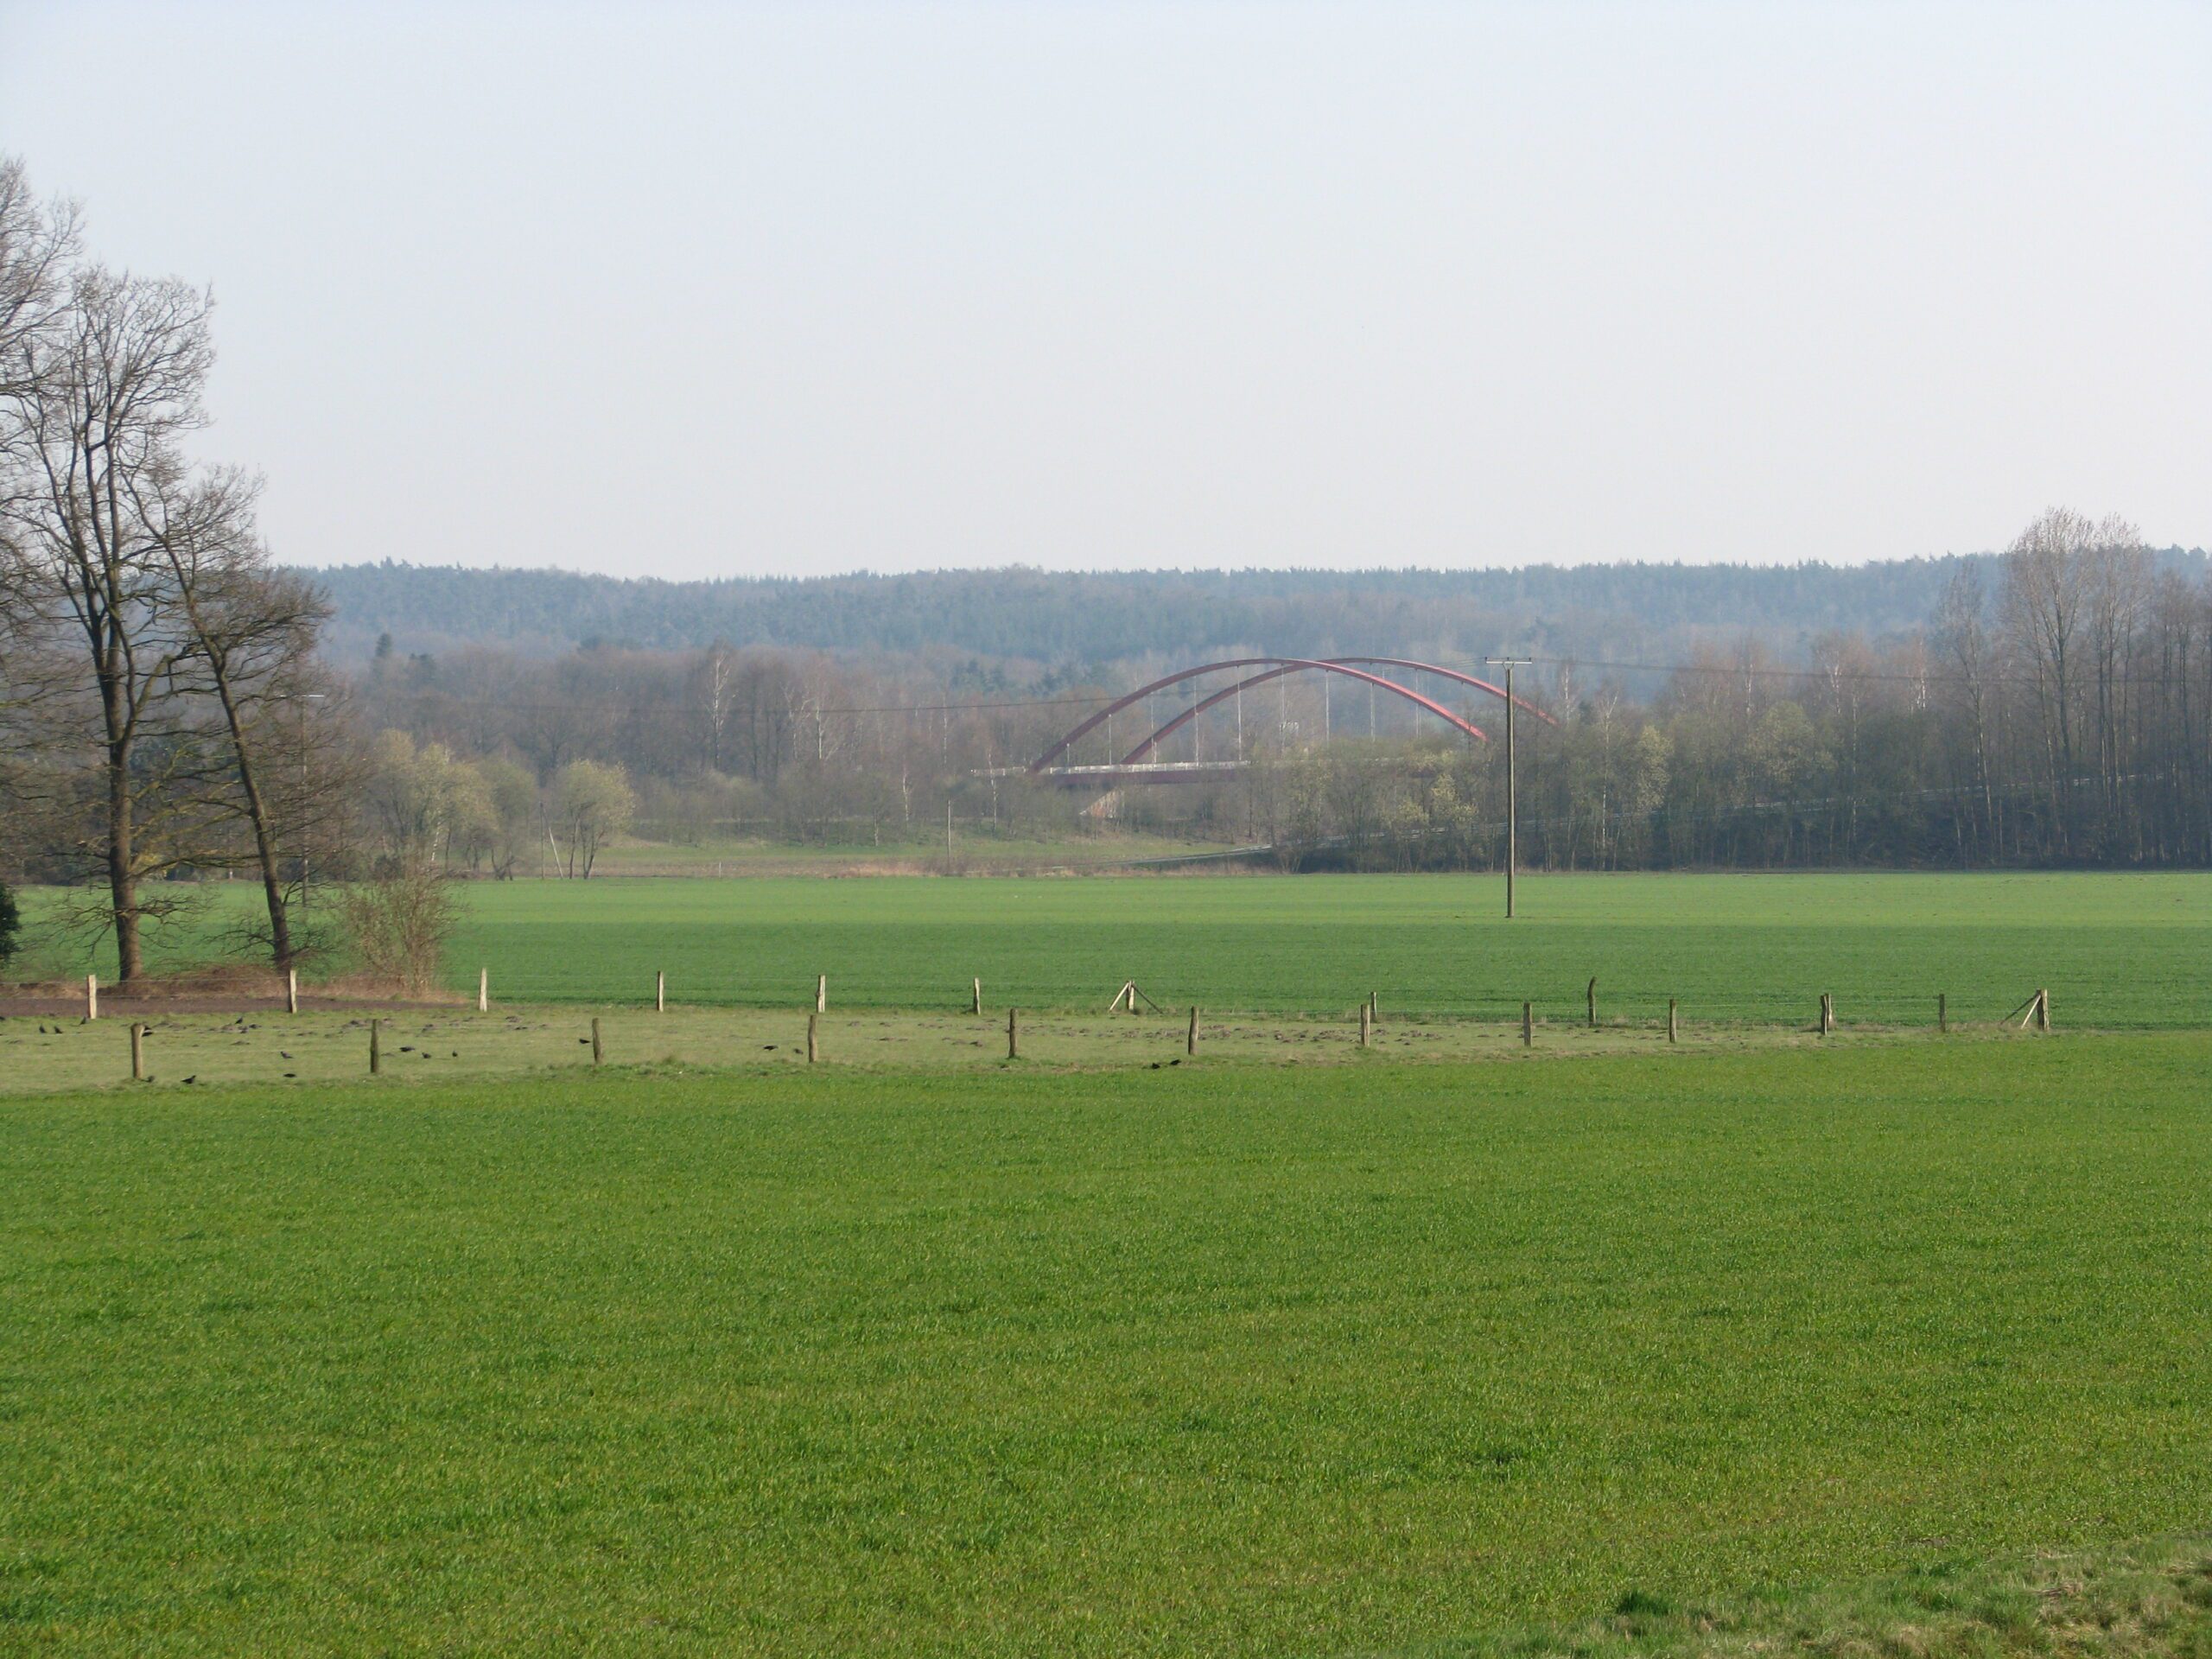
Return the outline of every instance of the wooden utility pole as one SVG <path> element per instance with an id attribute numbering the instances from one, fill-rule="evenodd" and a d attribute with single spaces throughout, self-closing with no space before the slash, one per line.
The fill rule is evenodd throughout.
<path id="1" fill-rule="evenodd" d="M 1507 786 L 1508 839 L 1506 867 L 1506 916 L 1510 919 L 1515 916 L 1515 887 L 1517 860 L 1517 779 L 1516 766 L 1515 711 L 1512 688 L 1514 667 L 1528 664 L 1533 660 L 1492 657 L 1485 659 L 1489 664 L 1504 668 L 1506 760 L 1508 773 Z"/>

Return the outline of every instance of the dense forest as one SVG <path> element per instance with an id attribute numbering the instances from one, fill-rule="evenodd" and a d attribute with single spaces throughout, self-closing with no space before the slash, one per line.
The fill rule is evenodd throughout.
<path id="1" fill-rule="evenodd" d="M 1880 645 L 1920 632 L 1961 565 L 1990 566 L 1991 556 L 1968 555 L 1852 565 L 1700 566 L 1625 563 L 1489 569 L 1343 572 L 1272 570 L 1057 574 L 1029 569 L 678 582 L 534 569 L 463 569 L 386 563 L 309 572 L 334 606 L 327 646 L 341 663 L 360 664 L 387 635 L 404 656 L 486 645 L 537 658 L 587 645 L 658 652 L 754 645 L 836 653 L 901 653 L 933 660 L 973 655 L 1068 677 L 1160 658 L 1185 664 L 1254 647 L 1306 657 L 1366 650 L 1435 659 L 1480 657 L 1505 650 L 1593 660 L 1677 662 L 1696 648 L 1754 632 L 1777 652 L 1801 653 L 1815 637 L 1849 631 Z M 2152 556 L 2157 568 L 2202 577 L 2207 555 L 2175 547 Z"/>

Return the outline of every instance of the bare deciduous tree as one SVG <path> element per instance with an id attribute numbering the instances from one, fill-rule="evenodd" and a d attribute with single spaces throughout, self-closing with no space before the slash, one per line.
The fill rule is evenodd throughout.
<path id="1" fill-rule="evenodd" d="M 67 294 L 66 269 L 77 252 L 79 238 L 77 209 L 65 200 L 42 204 L 35 197 L 20 160 L 0 156 L 0 391 L 13 396 L 26 391 L 37 361 L 30 343 L 52 325 Z"/>
<path id="2" fill-rule="evenodd" d="M 207 296 L 181 282 L 140 279 L 91 266 L 73 273 L 67 307 L 27 340 L 24 388 L 10 395 L 12 484 L 0 501 L 20 604 L 36 628 L 55 627 L 76 641 L 88 678 L 103 772 L 101 850 L 123 982 L 143 974 L 141 880 L 179 861 L 179 850 L 151 836 L 137 809 L 172 782 L 175 768 L 197 764 L 167 712 L 177 666 L 188 647 L 166 559 L 141 510 L 141 494 L 156 473 L 176 467 L 175 441 L 202 421 L 200 395 L 211 357 Z M 141 768 L 141 746 L 163 739 L 162 766 Z"/>
<path id="3" fill-rule="evenodd" d="M 315 648 L 330 609 L 306 579 L 272 567 L 255 524 L 258 481 L 232 468 L 188 477 L 172 466 L 151 467 L 133 481 L 134 506 L 173 576 L 186 639 L 182 666 L 219 710 L 236 791 L 230 798 L 245 822 L 264 896 L 272 957 L 279 971 L 295 965 L 295 954 L 276 807 L 266 774 L 288 739 L 305 731 L 303 721 L 281 720 L 281 712 L 321 696 L 307 690 L 315 676 Z"/>
<path id="4" fill-rule="evenodd" d="M 2046 761 L 2046 777 L 2053 817 L 2063 836 L 2072 819 L 2070 796 L 2075 776 L 2075 711 L 2087 556 L 2095 532 L 2093 524 L 2080 514 L 2056 506 L 2042 514 L 2018 536 L 2005 556 L 2001 607 L 2010 635 L 2031 673 Z"/>

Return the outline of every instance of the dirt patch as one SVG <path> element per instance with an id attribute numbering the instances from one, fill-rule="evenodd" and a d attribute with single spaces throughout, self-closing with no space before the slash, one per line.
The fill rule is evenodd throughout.
<path id="1" fill-rule="evenodd" d="M 145 977 L 126 987 L 102 983 L 98 989 L 101 1018 L 263 1012 L 285 1007 L 285 983 L 266 969 L 230 963 Z M 355 975 L 300 988 L 301 1009 L 436 1009 L 467 1006 L 468 998 L 442 991 L 427 996 L 408 996 L 394 983 Z M 0 986 L 0 1017 L 25 1016 L 82 1018 L 86 1011 L 86 987 L 82 981 L 44 981 Z"/>

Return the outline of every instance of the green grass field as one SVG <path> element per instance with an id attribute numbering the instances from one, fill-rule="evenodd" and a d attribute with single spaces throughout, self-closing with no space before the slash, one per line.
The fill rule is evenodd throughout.
<path id="1" fill-rule="evenodd" d="M 1393 1065 L 1554 1058 L 1630 1052 L 1662 1053 L 1685 1064 L 1711 1054 L 1792 1046 L 1834 1048 L 1866 1043 L 2042 1041 L 2041 1034 L 2005 1027 L 1952 1027 L 1949 1034 L 1844 1026 L 1825 1037 L 1806 1027 L 1683 1025 L 1671 1044 L 1663 1024 L 1535 1025 L 1524 1048 L 1518 1023 L 1390 1015 L 1376 1026 L 1363 1050 L 1355 1020 L 1243 1014 L 1201 1017 L 1195 1061 L 1185 1060 L 1186 1022 L 1179 1014 L 1028 1014 L 1021 1019 L 1019 1070 L 1027 1072 L 1180 1065 Z M 779 1070 L 806 1063 L 807 1014 L 795 1008 L 773 1010 L 541 1003 L 492 1009 L 420 1006 L 384 1010 L 378 1034 L 385 1077 L 413 1083 L 553 1077 L 591 1065 L 590 1030 L 599 1024 L 606 1063 L 680 1070 Z M 130 1084 L 131 1026 L 143 1022 L 146 1085 L 353 1083 L 368 1074 L 371 1014 L 357 1009 L 199 1013 L 113 1003 L 101 1020 L 15 1015 L 0 1018 L 0 1096 Z M 1005 1010 L 983 1014 L 836 1009 L 818 1020 L 819 1060 L 840 1071 L 1002 1071 L 1008 1069 Z"/>
<path id="2" fill-rule="evenodd" d="M 594 873 L 597 876 L 680 875 L 684 877 L 834 876 L 893 872 L 919 874 L 1054 872 L 1125 868 L 1154 860 L 1219 856 L 1224 843 L 1125 831 L 1040 840 L 975 833 L 963 825 L 949 860 L 941 841 L 925 836 L 885 842 L 850 842 L 817 844 L 715 837 L 688 843 L 623 839 L 601 850 Z M 534 876 L 556 874 L 549 853 L 524 872 Z"/>
<path id="3" fill-rule="evenodd" d="M 2102 1546 L 2202 1525 L 2212 1503 L 2211 1036 L 2059 1036 L 2050 1039 L 1473 1065 L 1138 1070 L 1044 1076 L 787 1071 L 671 1078 L 616 1071 L 515 1084 L 113 1091 L 0 1103 L 0 1648 L 87 1652 L 1306 1653 L 1459 1650 L 1488 1630 L 1908 1573 L 1926 1584 L 1991 1554 Z"/>
<path id="4" fill-rule="evenodd" d="M 1230 1010 L 1343 1014 L 1373 989 L 1389 1011 L 1516 1017 L 1523 998 L 1558 1018 L 1578 1014 L 1592 974 L 1609 1015 L 1653 1020 L 1673 995 L 1693 1023 L 1808 1020 L 1820 993 L 1833 992 L 1845 1020 L 1926 1025 L 1940 991 L 1961 1020 L 1993 1020 L 2046 985 L 2061 1022 L 2107 1028 L 2212 1026 L 2212 874 L 1538 875 L 1523 882 L 1522 917 L 1507 925 L 1497 878 L 1438 876 L 608 880 L 467 885 L 467 920 L 449 957 L 454 988 L 471 989 L 483 964 L 503 999 L 609 1003 L 649 996 L 655 970 L 665 969 L 678 1002 L 763 1007 L 810 1003 L 816 974 L 828 973 L 837 1007 L 951 1008 L 966 1005 L 971 976 L 981 976 L 993 1005 L 1095 1011 L 1132 976 L 1163 1004 Z M 243 883 L 210 889 L 211 914 L 167 946 L 169 961 L 202 950 L 223 910 L 252 902 Z M 25 967 L 79 973 L 98 959 L 47 943 Z M 34 919 L 53 903 L 49 893 L 29 895 Z"/>

